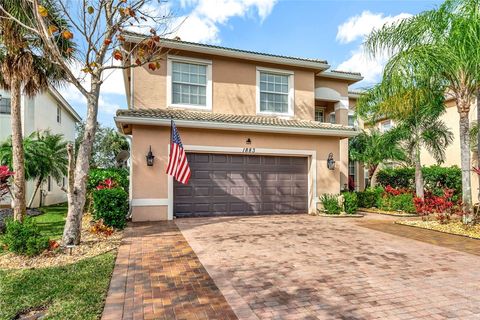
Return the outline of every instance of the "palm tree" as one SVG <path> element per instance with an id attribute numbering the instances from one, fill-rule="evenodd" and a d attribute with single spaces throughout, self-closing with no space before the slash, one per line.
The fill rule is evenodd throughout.
<path id="1" fill-rule="evenodd" d="M 58 183 L 66 176 L 68 167 L 68 160 L 66 148 L 67 144 L 62 134 L 52 134 L 48 131 L 42 132 L 35 132 L 23 140 L 23 147 L 25 151 L 25 175 L 27 180 L 36 180 L 35 188 L 27 207 L 31 207 L 35 197 L 42 184 L 45 182 L 48 177 L 52 178 Z M 9 139 L 0 145 L 0 164 L 12 167 L 12 160 L 13 156 L 11 142 L 13 141 Z"/>
<path id="2" fill-rule="evenodd" d="M 26 209 L 25 188 L 25 164 L 23 145 L 20 100 L 21 93 L 31 97 L 44 90 L 51 84 L 59 84 L 64 78 L 64 72 L 48 58 L 44 51 L 43 42 L 39 36 L 27 28 L 17 23 L 9 17 L 2 14 L 0 18 L 0 58 L 0 87 L 10 91 L 11 99 L 12 155 L 12 166 L 15 173 L 13 181 L 13 207 L 15 220 L 23 221 Z M 33 8 L 30 2 L 26 0 L 3 0 L 1 4 L 3 12 L 8 12 L 25 25 L 34 28 L 34 11 L 38 8 Z M 53 37 L 57 38 L 57 43 L 66 58 L 70 56 L 73 50 L 72 43 L 64 37 L 62 31 L 68 28 L 63 19 L 57 17 L 52 19 L 50 29 Z M 56 12 L 50 2 L 44 3 L 50 12 Z"/>
<path id="3" fill-rule="evenodd" d="M 373 187 L 374 185 L 373 177 L 379 165 L 387 161 L 402 161 L 406 158 L 403 149 L 398 144 L 398 137 L 390 132 L 381 133 L 377 130 L 371 130 L 369 131 L 364 131 L 355 137 L 349 140 L 349 160 L 362 162 L 368 170 L 368 177 L 370 182 L 370 186 Z"/>
<path id="4" fill-rule="evenodd" d="M 386 67 L 385 72 L 399 64 L 423 65 L 434 75 L 440 77 L 445 84 L 447 94 L 455 99 L 459 116 L 459 127 L 461 151 L 462 187 L 462 198 L 466 214 L 463 219 L 465 223 L 471 222 L 472 218 L 471 177 L 470 179 L 471 159 L 469 144 L 469 112 L 472 104 L 480 87 L 480 69 L 478 65 L 480 58 L 480 0 L 447 0 L 437 9 L 426 11 L 415 16 L 396 23 L 384 26 L 367 37 L 365 44 L 366 50 L 374 56 L 387 52 L 393 55 Z"/>
<path id="5" fill-rule="evenodd" d="M 422 147 L 426 149 L 435 159 L 439 164 L 444 161 L 446 148 L 453 140 L 453 134 L 447 126 L 438 118 L 445 112 L 444 95 L 445 90 L 442 82 L 425 71 L 423 65 L 397 64 L 386 69 L 382 82 L 375 86 L 360 97 L 356 109 L 358 114 L 366 120 L 375 123 L 377 118 L 386 116 L 395 121 L 396 126 L 391 133 L 396 136 L 406 150 L 415 168 L 415 177 L 416 195 L 420 198 L 424 198 L 424 182 L 422 173 L 421 154 Z"/>

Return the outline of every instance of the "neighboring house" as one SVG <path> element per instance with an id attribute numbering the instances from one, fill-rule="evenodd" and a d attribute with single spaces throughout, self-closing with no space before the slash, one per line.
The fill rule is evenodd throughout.
<path id="1" fill-rule="evenodd" d="M 70 105 L 60 94 L 55 88 L 51 87 L 47 90 L 31 98 L 24 95 L 21 96 L 21 107 L 23 131 L 23 135 L 27 136 L 36 131 L 50 130 L 52 134 L 63 134 L 65 140 L 73 142 L 75 139 L 75 124 L 81 121 L 80 117 Z M 65 189 L 67 181 L 65 177 L 59 184 L 53 179 L 48 178 L 46 182 L 37 193 L 32 206 L 36 207 L 40 205 L 49 205 L 67 201 Z M 11 135 L 10 112 L 10 96 L 8 91 L 0 90 L 0 141 L 4 141 Z M 27 204 L 34 192 L 36 181 L 27 181 L 26 192 Z"/>
<path id="2" fill-rule="evenodd" d="M 440 165 L 445 167 L 456 166 L 461 167 L 461 165 L 459 131 L 459 116 L 456 105 L 455 100 L 450 98 L 445 101 L 446 111 L 440 118 L 451 130 L 454 135 L 454 140 L 446 149 L 446 156 L 445 161 Z M 356 181 L 357 181 L 356 190 L 364 190 L 367 185 L 365 179 L 368 175 L 363 167 L 360 163 L 356 163 L 357 169 Z M 387 118 L 379 120 L 375 125 L 375 128 L 383 133 L 391 128 L 396 124 L 392 120 Z M 472 170 L 471 174 L 472 190 L 472 197 L 474 201 L 478 201 L 479 177 Z M 421 153 L 421 163 L 425 166 L 429 166 L 437 164 L 435 160 L 426 149 L 422 148 Z M 471 107 L 469 116 L 471 123 L 471 127 L 477 121 L 476 104 L 476 100 Z M 358 98 L 361 92 L 355 92 L 351 91 L 349 94 L 351 108 L 354 109 Z M 477 166 L 477 149 L 471 151 L 472 166 Z M 363 123 L 359 126 L 363 129 Z"/>
<path id="3" fill-rule="evenodd" d="M 120 132 L 132 136 L 131 161 L 131 193 L 132 217 L 134 221 L 159 220 L 171 219 L 175 216 L 210 215 L 228 215 L 315 212 L 321 193 L 339 193 L 348 182 L 348 138 L 357 135 L 349 109 L 348 86 L 363 79 L 360 74 L 329 70 L 327 61 L 283 56 L 173 40 L 163 39 L 161 43 L 167 53 L 158 70 L 152 71 L 145 67 L 134 68 L 124 73 L 129 109 L 118 111 L 115 120 Z M 165 173 L 169 150 L 171 118 L 176 123 L 193 172 L 188 185 L 180 185 Z M 153 166 L 147 166 L 145 158 L 151 147 L 155 159 Z M 335 170 L 327 169 L 327 159 L 331 153 L 336 162 Z M 140 38 L 134 35 L 127 35 L 126 44 L 138 42 Z"/>

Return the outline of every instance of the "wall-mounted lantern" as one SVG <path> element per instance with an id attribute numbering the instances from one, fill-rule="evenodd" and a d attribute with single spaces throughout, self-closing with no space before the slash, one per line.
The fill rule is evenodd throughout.
<path id="1" fill-rule="evenodd" d="M 335 168 L 335 161 L 333 157 L 333 153 L 329 153 L 327 160 L 327 168 L 330 170 L 334 170 Z"/>
<path id="2" fill-rule="evenodd" d="M 149 148 L 149 152 L 147 153 L 146 158 L 147 166 L 153 166 L 155 156 L 153 154 L 151 149 L 151 145 Z"/>
<path id="3" fill-rule="evenodd" d="M 246 143 L 248 145 L 250 145 L 252 142 L 250 138 L 247 138 Z"/>

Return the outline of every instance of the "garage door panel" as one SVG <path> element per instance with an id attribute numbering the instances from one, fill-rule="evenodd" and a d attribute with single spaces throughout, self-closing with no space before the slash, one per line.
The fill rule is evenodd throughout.
<path id="1" fill-rule="evenodd" d="M 281 213 L 303 213 L 307 212 L 308 186 L 308 177 L 307 159 L 299 157 L 284 157 L 245 155 L 196 154 L 187 154 L 192 171 L 192 176 L 187 187 L 175 182 L 174 189 L 174 213 L 178 216 L 231 215 Z"/>

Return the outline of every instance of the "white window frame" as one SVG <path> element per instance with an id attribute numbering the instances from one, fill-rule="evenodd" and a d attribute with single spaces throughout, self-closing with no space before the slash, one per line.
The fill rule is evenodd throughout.
<path id="1" fill-rule="evenodd" d="M 191 109 L 201 110 L 205 110 L 212 111 L 212 61 L 210 60 L 201 59 L 179 56 L 171 55 L 167 55 L 167 83 L 166 87 L 167 91 L 166 95 L 167 99 L 167 107 L 173 107 Z M 206 93 L 206 105 L 204 106 L 184 104 L 174 104 L 172 101 L 172 61 L 179 62 L 197 64 L 204 65 L 207 67 L 206 74 L 207 78 Z"/>
<path id="2" fill-rule="evenodd" d="M 268 68 L 260 67 L 256 67 L 256 115 L 270 115 L 288 117 L 294 117 L 294 72 L 289 70 Z M 288 95 L 288 112 L 286 113 L 263 111 L 260 110 L 260 73 L 262 72 L 274 73 L 281 75 L 288 75 L 288 84 L 289 88 Z"/>
<path id="3" fill-rule="evenodd" d="M 315 106 L 315 111 L 313 112 L 315 112 L 314 116 L 314 120 L 317 121 L 316 118 L 316 116 L 317 110 L 321 110 L 323 113 L 323 121 L 320 122 L 325 123 L 326 118 L 325 120 L 326 115 L 325 112 L 325 107 L 317 106 Z"/>
<path id="4" fill-rule="evenodd" d="M 354 118 L 353 125 L 350 127 L 356 127 L 358 126 L 357 119 L 355 117 L 355 112 L 353 111 L 349 111 L 347 117 L 347 125 L 350 126 L 349 121 L 349 119 L 352 115 Z"/>
<path id="5" fill-rule="evenodd" d="M 331 111 L 328 115 L 328 123 L 333 124 L 337 124 L 336 114 L 334 110 L 332 113 Z M 331 122 L 331 118 L 332 114 L 335 118 L 335 122 L 333 123 Z"/>

